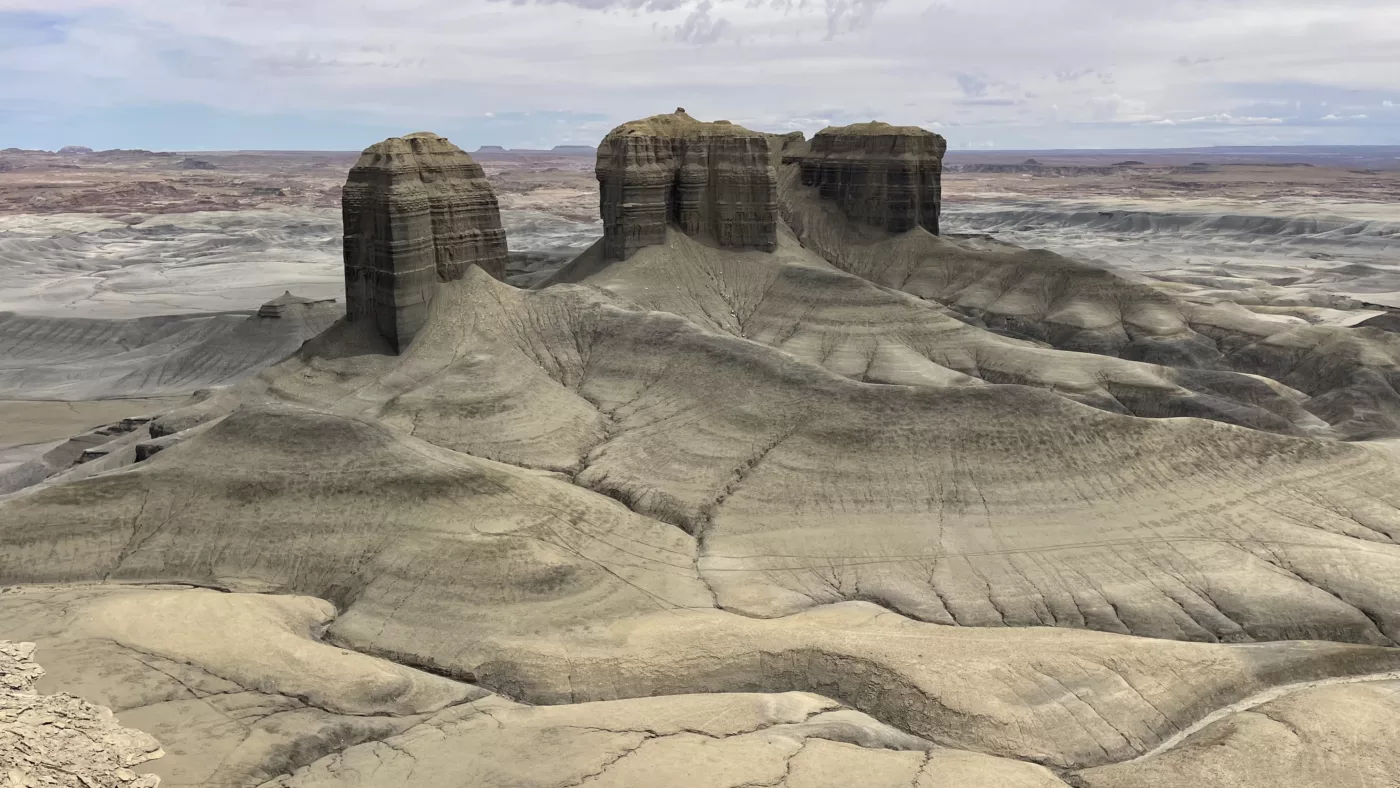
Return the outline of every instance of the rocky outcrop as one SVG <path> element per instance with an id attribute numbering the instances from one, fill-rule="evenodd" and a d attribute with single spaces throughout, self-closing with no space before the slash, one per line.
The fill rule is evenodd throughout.
<path id="1" fill-rule="evenodd" d="M 370 320 L 397 351 L 403 352 L 425 321 L 438 283 L 460 279 L 468 267 L 475 264 L 498 279 L 504 276 L 507 248 L 495 196 L 480 166 L 447 139 L 422 131 L 402 138 L 391 138 L 366 149 L 351 172 L 342 193 L 347 314 L 352 321 Z"/>
<path id="2" fill-rule="evenodd" d="M 334 303 L 335 299 L 312 299 L 293 295 L 288 291 L 284 291 L 283 295 L 262 304 L 255 315 L 260 318 L 280 319 L 289 314 L 308 307 L 318 304 Z"/>
<path id="3" fill-rule="evenodd" d="M 777 243 L 776 173 L 770 161 L 768 136 L 723 121 L 700 122 L 679 109 L 675 113 L 627 123 L 611 131 L 599 146 L 596 171 L 600 186 L 600 209 L 604 224 L 604 257 L 615 260 L 624 260 L 640 248 L 663 243 L 668 223 L 689 235 L 707 238 L 724 248 L 774 250 Z"/>
<path id="4" fill-rule="evenodd" d="M 88 788 L 119 785 L 128 788 L 157 788 L 161 780 L 155 775 L 138 775 L 131 767 L 165 755 L 158 742 L 148 734 L 121 726 L 110 710 L 65 693 L 42 695 L 34 691 L 34 685 L 45 673 L 33 660 L 35 643 L 0 641 L 0 769 L 5 770 L 3 785 L 19 787 Z"/>
<path id="5" fill-rule="evenodd" d="M 815 134 L 805 153 L 796 158 L 801 167 L 802 185 L 818 188 L 821 199 L 836 202 L 849 219 L 894 233 L 902 233 L 920 226 L 934 234 L 939 234 L 942 161 L 947 145 L 943 137 L 918 127 L 894 126 L 879 121 L 839 127 L 829 127 Z"/>

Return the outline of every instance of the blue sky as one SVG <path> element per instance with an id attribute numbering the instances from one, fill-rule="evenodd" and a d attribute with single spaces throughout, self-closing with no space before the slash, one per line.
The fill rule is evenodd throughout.
<path id="1" fill-rule="evenodd" d="M 0 147 L 55 148 L 66 145 L 163 149 L 359 149 L 388 135 L 432 129 L 471 149 L 482 144 L 528 147 L 593 143 L 619 122 L 684 106 L 697 118 L 729 120 L 762 130 L 812 132 L 827 125 L 878 119 L 936 129 L 958 150 L 1284 144 L 1400 144 L 1400 3 L 1390 0 L 1132 0 L 455 0 L 0 0 Z"/>

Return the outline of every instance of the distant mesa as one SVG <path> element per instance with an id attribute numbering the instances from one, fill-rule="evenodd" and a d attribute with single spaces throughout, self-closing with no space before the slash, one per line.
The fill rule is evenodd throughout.
<path id="1" fill-rule="evenodd" d="M 187 158 L 180 162 L 179 166 L 183 169 L 192 170 L 218 170 L 218 166 L 206 160 Z"/>
<path id="2" fill-rule="evenodd" d="M 817 188 L 821 199 L 835 202 L 850 220 L 898 234 L 921 226 L 932 234 L 939 234 L 942 162 L 948 146 L 943 137 L 918 127 L 871 122 L 823 129 L 814 136 L 805 153 L 792 159 L 800 164 L 802 185 Z"/>
<path id="3" fill-rule="evenodd" d="M 397 352 L 402 352 L 425 323 L 438 283 L 461 279 L 469 266 L 477 265 L 493 277 L 503 279 L 507 257 L 506 238 L 500 219 L 498 202 L 480 166 L 469 155 L 444 138 L 426 131 L 385 140 L 366 149 L 352 170 L 342 191 L 347 316 L 353 321 L 370 321 Z"/>
<path id="4" fill-rule="evenodd" d="M 1034 158 L 1028 158 L 1023 164 L 1027 166 L 1037 167 L 1042 166 L 1041 162 Z"/>
<path id="5" fill-rule="evenodd" d="M 690 236 L 706 238 L 723 248 L 773 251 L 777 244 L 777 181 L 769 150 L 768 136 L 725 122 L 708 123 L 695 120 L 679 107 L 676 112 L 625 123 L 609 132 L 598 150 L 596 173 L 600 186 L 600 209 L 604 226 L 603 257 L 610 260 L 625 260 L 640 248 L 664 243 L 668 223 Z"/>
<path id="6" fill-rule="evenodd" d="M 515 160 L 525 157 L 552 154 L 560 156 L 592 156 L 596 154 L 597 148 L 585 145 L 557 145 L 550 149 L 508 148 L 498 145 L 484 145 L 473 151 L 473 155 L 482 160 L 495 160 L 500 159 Z"/>
<path id="7" fill-rule="evenodd" d="M 57 151 L 58 154 L 69 155 L 82 155 L 91 154 L 94 152 L 91 148 L 83 146 L 65 146 Z"/>
<path id="8" fill-rule="evenodd" d="M 1127 167 L 1146 166 L 1144 161 L 1129 160 L 1116 163 L 1111 166 L 1120 167 Z"/>

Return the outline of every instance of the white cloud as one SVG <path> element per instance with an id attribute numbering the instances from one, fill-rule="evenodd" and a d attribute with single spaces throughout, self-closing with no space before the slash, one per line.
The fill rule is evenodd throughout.
<path id="1" fill-rule="evenodd" d="M 1277 125 L 1287 122 L 1282 118 L 1271 117 L 1234 116 L 1228 113 L 1219 113 L 1214 115 L 1202 116 L 1176 121 L 1179 124 L 1198 124 L 1244 126 Z"/>
<path id="2" fill-rule="evenodd" d="M 1085 140 L 1172 144 L 1213 128 L 1252 141 L 1250 127 L 1308 125 L 1330 111 L 1329 131 L 1397 122 L 1393 94 L 1400 67 L 1400 5 L 1391 0 L 1242 0 L 1104 4 L 1097 0 L 636 0 L 280 0 L 0 0 L 0 10 L 67 16 L 64 41 L 0 48 L 0 105 L 76 111 L 155 102 L 190 102 L 230 112 L 344 113 L 417 127 L 465 117 L 561 109 L 602 114 L 610 124 L 684 105 L 698 117 L 723 117 L 772 129 L 810 128 L 810 121 L 877 118 L 903 123 L 991 132 L 1002 144 L 1072 146 Z"/>

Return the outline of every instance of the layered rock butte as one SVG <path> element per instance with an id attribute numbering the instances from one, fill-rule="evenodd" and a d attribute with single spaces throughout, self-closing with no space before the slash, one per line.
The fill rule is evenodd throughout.
<path id="1" fill-rule="evenodd" d="M 815 134 L 805 154 L 784 159 L 784 163 L 800 163 L 802 185 L 817 188 L 821 199 L 836 202 L 851 220 L 898 234 L 920 227 L 939 235 L 942 162 L 947 146 L 945 138 L 919 127 L 897 126 L 875 121 L 839 127 L 829 127 Z"/>
<path id="2" fill-rule="evenodd" d="M 366 149 L 350 173 L 342 197 L 347 314 L 350 320 L 373 320 L 380 334 L 400 353 L 424 324 L 438 283 L 461 279 L 469 266 L 476 265 L 499 280 L 504 274 L 507 254 L 506 237 L 501 224 L 497 200 L 480 166 L 466 153 L 446 139 L 425 131 L 380 142 Z"/>
<path id="3" fill-rule="evenodd" d="M 596 171 L 600 186 L 600 211 L 605 225 L 603 254 L 607 260 L 625 260 L 640 248 L 664 243 L 668 222 L 691 236 L 709 238 L 723 248 L 774 251 L 777 242 L 776 175 L 771 161 L 768 136 L 723 121 L 700 122 L 679 109 L 675 113 L 627 123 L 611 131 L 599 146 Z"/>

